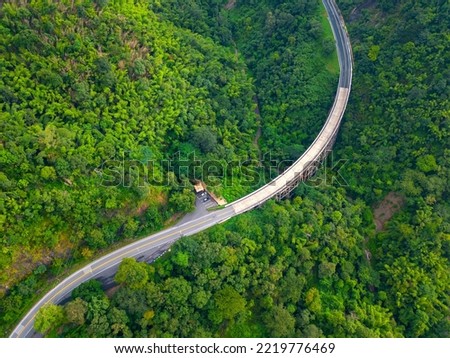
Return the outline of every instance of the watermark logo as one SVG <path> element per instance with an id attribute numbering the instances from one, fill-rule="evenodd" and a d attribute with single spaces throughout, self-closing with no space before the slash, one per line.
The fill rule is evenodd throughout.
<path id="1" fill-rule="evenodd" d="M 283 182 L 287 184 L 293 181 L 302 181 L 310 187 L 327 186 L 349 186 L 342 173 L 342 169 L 348 161 L 344 159 L 335 160 L 333 152 L 329 151 L 322 159 L 308 162 L 289 160 L 276 161 L 270 152 L 263 155 L 261 161 L 253 160 L 236 160 L 232 161 L 218 160 L 202 160 L 194 152 L 187 154 L 176 153 L 172 158 L 164 159 L 149 159 L 141 160 L 133 159 L 132 152 L 126 152 L 114 156 L 110 159 L 103 162 L 95 171 L 101 178 L 101 186 L 108 187 L 122 186 L 123 187 L 172 186 L 176 183 L 178 187 L 188 187 L 191 181 L 198 180 L 208 183 L 220 183 L 225 187 L 231 187 L 237 183 L 243 187 L 257 188 L 277 179 L 277 185 Z"/>

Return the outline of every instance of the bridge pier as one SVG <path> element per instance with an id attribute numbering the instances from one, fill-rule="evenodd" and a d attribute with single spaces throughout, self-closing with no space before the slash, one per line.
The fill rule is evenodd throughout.
<path id="1" fill-rule="evenodd" d="M 317 159 L 313 162 L 309 163 L 308 167 L 296 176 L 291 182 L 287 183 L 285 187 L 280 192 L 275 195 L 275 200 L 280 201 L 291 196 L 292 192 L 297 188 L 300 183 L 305 181 L 313 177 L 319 168 L 324 162 L 328 156 L 336 140 L 336 133 L 330 140 L 327 145 L 327 149 L 322 152 Z"/>

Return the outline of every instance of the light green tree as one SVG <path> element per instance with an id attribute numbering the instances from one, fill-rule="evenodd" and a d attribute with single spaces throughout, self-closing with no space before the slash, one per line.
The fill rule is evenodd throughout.
<path id="1" fill-rule="evenodd" d="M 233 287 L 227 286 L 214 294 L 214 308 L 210 311 L 209 316 L 211 320 L 215 323 L 220 323 L 225 320 L 231 320 L 240 313 L 244 312 L 246 308 L 246 301 Z"/>
<path id="2" fill-rule="evenodd" d="M 115 276 L 115 280 L 117 283 L 126 285 L 133 289 L 141 288 L 147 283 L 148 279 L 148 271 L 146 268 L 146 264 L 137 262 L 134 258 L 125 258 L 120 265 L 118 270 Z"/>
<path id="3" fill-rule="evenodd" d="M 62 324 L 63 324 L 65 320 L 65 316 L 63 307 L 53 304 L 47 304 L 40 309 L 37 314 L 34 324 L 34 329 L 40 333 L 45 334 L 51 330 L 58 328 Z"/>

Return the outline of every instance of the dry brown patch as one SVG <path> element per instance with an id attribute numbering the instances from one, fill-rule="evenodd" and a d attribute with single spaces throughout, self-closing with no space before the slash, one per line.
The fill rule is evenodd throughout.
<path id="1" fill-rule="evenodd" d="M 167 195 L 165 193 L 161 192 L 159 193 L 158 193 L 155 199 L 157 203 L 159 203 L 161 205 L 166 205 L 167 203 Z"/>
<path id="2" fill-rule="evenodd" d="M 230 10 L 234 8 L 236 4 L 236 0 L 229 0 L 227 4 L 223 7 L 227 10 Z"/>
<path id="3" fill-rule="evenodd" d="M 124 70 L 126 67 L 126 62 L 124 60 L 120 60 L 118 63 L 118 67 L 120 70 Z"/>
<path id="4" fill-rule="evenodd" d="M 405 202 L 405 198 L 399 194 L 394 192 L 390 192 L 374 209 L 374 220 L 376 227 L 377 232 L 384 231 L 385 223 L 391 219 L 393 215 L 401 209 Z"/>
<path id="5" fill-rule="evenodd" d="M 129 209 L 128 214 L 130 215 L 139 216 L 143 214 L 148 208 L 151 205 L 156 205 L 165 206 L 167 203 L 167 195 L 163 192 L 156 191 L 155 189 L 151 188 L 149 188 L 147 193 L 142 201 L 140 201 L 135 209 L 131 211 Z"/>
<path id="6" fill-rule="evenodd" d="M 112 287 L 107 290 L 106 291 L 105 293 L 107 297 L 111 299 L 113 296 L 117 291 L 120 287 L 121 286 L 117 285 Z"/>
<path id="7" fill-rule="evenodd" d="M 223 197 L 219 197 L 214 194 L 213 192 L 209 191 L 208 192 L 208 193 L 215 202 L 220 206 L 222 206 L 227 204 L 227 202 Z"/>
<path id="8" fill-rule="evenodd" d="M 49 265 L 55 259 L 69 257 L 74 245 L 69 239 L 68 235 L 65 233 L 60 233 L 60 239 L 54 248 L 24 248 L 19 252 L 14 253 L 13 264 L 2 273 L 2 281 L 0 284 L 0 295 L 6 291 L 15 284 L 29 275 L 40 265 Z"/>
<path id="9" fill-rule="evenodd" d="M 143 214 L 148 208 L 149 207 L 149 203 L 147 202 L 143 202 L 136 210 L 136 215 L 139 216 Z"/>

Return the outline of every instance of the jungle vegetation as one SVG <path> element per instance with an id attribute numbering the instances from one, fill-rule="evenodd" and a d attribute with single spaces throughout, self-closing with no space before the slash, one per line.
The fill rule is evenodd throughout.
<path id="1" fill-rule="evenodd" d="M 279 203 L 270 202 L 261 209 L 241 216 L 198 235 L 179 240 L 169 252 L 151 265 L 130 259 L 123 261 L 115 277 L 116 287 L 105 293 L 97 280 L 84 283 L 73 292 L 73 300 L 63 306 L 48 306 L 39 313 L 35 328 L 48 336 L 83 337 L 449 337 L 449 260 L 450 256 L 449 159 L 449 113 L 450 43 L 448 2 L 338 0 L 348 27 L 354 51 L 355 67 L 352 98 L 332 157 L 346 160 L 344 167 L 324 166 L 316 178 L 299 187 L 292 198 Z M 251 153 L 265 165 L 259 154 L 270 149 L 278 160 L 287 159 L 301 151 L 323 122 L 315 122 L 309 113 L 323 114 L 332 99 L 336 73 L 333 51 L 323 19 L 323 9 L 318 1 L 260 1 L 167 0 L 152 3 L 150 8 L 157 18 L 230 50 L 231 57 L 240 60 L 251 85 L 248 94 L 257 99 L 260 114 L 253 117 L 253 135 L 261 127 L 261 137 Z M 14 312 L 11 298 L 10 294 L 3 302 L 4 312 Z M 254 113 L 254 104 L 249 103 L 249 113 Z M 317 109 L 309 100 L 316 97 Z M 327 70 L 318 74 L 318 67 Z"/>

